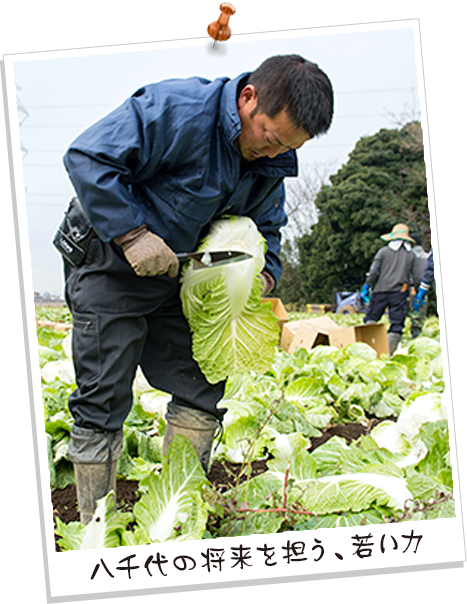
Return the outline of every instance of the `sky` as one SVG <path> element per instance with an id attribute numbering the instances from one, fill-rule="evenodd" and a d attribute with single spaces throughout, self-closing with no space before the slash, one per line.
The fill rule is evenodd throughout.
<path id="1" fill-rule="evenodd" d="M 173 77 L 201 76 L 210 79 L 222 76 L 233 77 L 256 68 L 264 59 L 275 54 L 297 53 L 318 64 L 331 78 L 335 95 L 335 112 L 332 126 L 327 134 L 305 144 L 298 152 L 301 169 L 318 167 L 331 175 L 343 164 L 359 139 L 385 128 L 395 127 L 398 120 L 414 119 L 419 113 L 419 78 L 417 72 L 414 33 L 413 28 L 403 23 L 350 31 L 346 28 L 304 30 L 273 35 L 272 39 L 246 40 L 232 36 L 230 42 L 213 46 L 210 40 L 184 42 L 181 47 L 160 48 L 137 45 L 97 48 L 87 55 L 79 52 L 59 53 L 59 57 L 38 54 L 19 57 L 14 66 L 14 76 L 17 89 L 19 130 L 23 154 L 23 172 L 34 291 L 59 295 L 63 292 L 61 258 L 50 243 L 73 191 L 62 163 L 63 154 L 77 135 L 122 102 L 142 85 Z M 190 53 L 186 52 L 185 44 L 190 45 Z"/>

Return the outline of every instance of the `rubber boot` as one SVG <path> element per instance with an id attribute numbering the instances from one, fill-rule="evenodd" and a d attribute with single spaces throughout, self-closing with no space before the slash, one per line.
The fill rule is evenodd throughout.
<path id="1" fill-rule="evenodd" d="M 401 339 L 401 334 L 390 332 L 388 335 L 389 353 L 390 358 L 394 353 Z"/>
<path id="2" fill-rule="evenodd" d="M 205 472 L 208 473 L 212 446 L 216 433 L 220 427 L 220 423 L 212 414 L 194 409 L 171 403 L 169 404 L 166 416 L 166 425 L 163 443 L 163 455 L 167 454 L 169 444 L 171 443 L 175 435 L 179 434 L 187 437 L 193 446 Z"/>
<path id="3" fill-rule="evenodd" d="M 73 463 L 74 469 L 78 503 L 80 511 L 80 520 L 82 524 L 88 524 L 92 519 L 96 506 L 96 502 L 107 494 L 111 489 L 116 494 L 116 473 L 117 461 L 112 461 L 109 472 L 108 463 Z"/>

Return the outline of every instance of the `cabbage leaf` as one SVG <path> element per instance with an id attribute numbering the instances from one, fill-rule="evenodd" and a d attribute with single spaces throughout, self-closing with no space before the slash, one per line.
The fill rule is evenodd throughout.
<path id="1" fill-rule="evenodd" d="M 207 521 L 207 505 L 202 498 L 202 489 L 207 481 L 206 476 L 193 447 L 186 437 L 177 434 L 169 446 L 167 455 L 162 460 L 162 470 L 160 474 L 153 472 L 141 480 L 140 484 L 143 494 L 134 507 L 134 514 L 138 527 L 134 534 L 139 536 L 139 543 L 149 543 L 195 539 L 202 539 Z M 125 535 L 125 543 L 129 544 L 128 535 Z"/>
<path id="2" fill-rule="evenodd" d="M 181 298 L 184 312 L 192 332 L 192 346 L 193 356 L 209 383 L 216 383 L 235 373 L 240 373 L 252 370 L 261 375 L 272 366 L 279 337 L 279 327 L 270 302 L 263 303 L 261 296 L 261 282 L 259 275 L 264 266 L 265 240 L 249 217 L 227 217 L 213 223 L 211 229 L 197 251 L 211 251 L 234 250 L 249 252 L 253 258 L 234 263 L 200 269 L 193 268 L 191 264 L 186 267 L 182 275 Z"/>
<path id="3" fill-rule="evenodd" d="M 72 522 L 68 524 L 63 523 L 57 516 L 56 520 L 57 524 L 55 533 L 61 537 L 58 542 L 62 551 L 73 550 L 95 549 L 117 547 L 122 544 L 121 537 L 127 525 L 132 519 L 132 513 L 115 512 L 115 503 L 114 492 L 110 491 L 106 496 L 97 501 L 96 508 L 92 519 L 86 526 L 79 522 Z"/>

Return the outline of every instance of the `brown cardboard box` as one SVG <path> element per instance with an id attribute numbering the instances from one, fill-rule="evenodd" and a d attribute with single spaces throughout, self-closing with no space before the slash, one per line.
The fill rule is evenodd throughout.
<path id="1" fill-rule="evenodd" d="M 303 321 L 292 321 L 285 324 L 282 328 L 280 343 L 280 347 L 287 352 L 299 328 Z"/>
<path id="2" fill-rule="evenodd" d="M 263 298 L 263 303 L 268 301 L 272 303 L 272 309 L 278 320 L 279 327 L 280 327 L 282 331 L 283 325 L 289 321 L 288 315 L 284 306 L 279 298 Z"/>
<path id="3" fill-rule="evenodd" d="M 329 344 L 342 349 L 348 345 L 355 342 L 364 342 L 376 350 L 378 357 L 382 354 L 389 354 L 389 349 L 387 335 L 386 325 L 382 323 L 364 324 L 355 326 L 345 327 L 334 329 L 329 332 Z"/>
<path id="4" fill-rule="evenodd" d="M 310 351 L 312 348 L 321 344 L 325 345 L 329 344 L 328 332 L 338 326 L 330 317 L 322 317 L 290 322 L 284 325 L 281 336 L 280 347 L 286 351 L 292 353 L 298 348 L 304 348 Z"/>

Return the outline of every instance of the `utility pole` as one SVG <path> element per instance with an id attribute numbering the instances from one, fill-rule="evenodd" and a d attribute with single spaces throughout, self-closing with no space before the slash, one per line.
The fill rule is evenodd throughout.
<path id="1" fill-rule="evenodd" d="M 19 125 L 20 127 L 29 116 L 29 114 L 26 108 L 19 97 L 18 92 L 21 88 L 16 84 L 16 88 L 17 90 L 16 95 L 17 109 L 18 115 Z M 24 144 L 20 138 L 20 143 L 23 161 L 27 154 L 28 154 L 28 150 Z"/>

